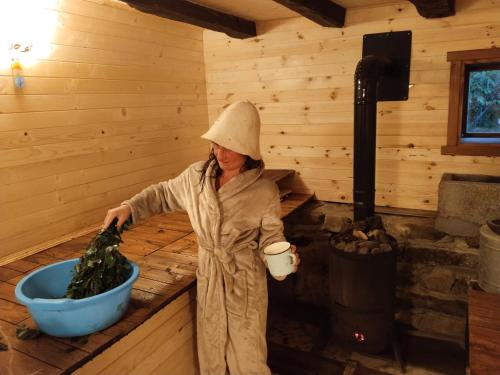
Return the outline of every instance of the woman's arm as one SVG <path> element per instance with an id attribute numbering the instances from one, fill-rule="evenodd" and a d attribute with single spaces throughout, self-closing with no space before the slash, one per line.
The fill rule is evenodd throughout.
<path id="1" fill-rule="evenodd" d="M 286 241 L 283 232 L 284 230 L 283 223 L 280 217 L 281 215 L 281 205 L 279 197 L 279 191 L 276 187 L 276 191 L 273 197 L 268 204 L 262 219 L 260 231 L 259 246 L 260 255 L 265 263 L 265 258 L 263 253 L 263 249 L 275 242 Z M 296 254 L 296 260 L 294 264 L 293 272 L 296 272 L 300 263 L 300 258 L 295 245 L 291 245 L 291 252 Z M 285 277 L 273 277 L 281 282 Z"/>
<path id="2" fill-rule="evenodd" d="M 107 228 L 114 218 L 118 219 L 117 227 L 120 227 L 130 216 L 134 224 L 141 220 L 160 213 L 185 210 L 185 201 L 190 189 L 189 174 L 190 167 L 178 176 L 170 180 L 149 186 L 128 200 L 122 202 L 120 206 L 108 210 L 103 224 L 103 228 Z"/>

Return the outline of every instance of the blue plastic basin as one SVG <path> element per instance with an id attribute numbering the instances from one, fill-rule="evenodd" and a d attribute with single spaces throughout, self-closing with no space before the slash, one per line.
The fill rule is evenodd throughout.
<path id="1" fill-rule="evenodd" d="M 79 258 L 52 264 L 39 269 L 23 278 L 17 285 L 15 289 L 15 294 L 18 301 L 27 307 L 33 319 L 40 330 L 49 335 L 60 337 L 72 337 L 86 335 L 103 329 L 113 324 L 120 319 L 125 312 L 129 303 L 132 286 L 139 274 L 139 267 L 134 263 L 129 261 L 132 267 L 132 273 L 126 282 L 113 289 L 95 296 L 79 299 L 59 298 L 65 295 L 67 287 L 73 276 L 72 269 L 79 262 Z"/>

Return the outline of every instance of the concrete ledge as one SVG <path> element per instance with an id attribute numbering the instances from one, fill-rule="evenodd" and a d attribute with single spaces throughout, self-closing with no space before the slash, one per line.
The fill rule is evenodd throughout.
<path id="1" fill-rule="evenodd" d="M 500 217 L 500 176 L 457 174 L 444 173 L 439 186 L 438 211 L 438 215 L 436 219 L 436 229 L 453 235 L 468 236 L 478 236 L 480 226 L 486 223 L 486 221 Z"/>

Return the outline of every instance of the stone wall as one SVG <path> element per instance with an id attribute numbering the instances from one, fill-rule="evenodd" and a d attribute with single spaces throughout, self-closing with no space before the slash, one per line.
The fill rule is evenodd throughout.
<path id="1" fill-rule="evenodd" d="M 382 216 L 387 232 L 398 240 L 401 252 L 398 257 L 397 311 L 395 318 L 413 334 L 448 340 L 464 344 L 466 324 L 467 298 L 467 286 L 469 281 L 477 279 L 478 255 L 478 238 L 450 236 L 434 229 L 434 218 L 412 216 L 383 214 Z M 285 220 L 286 237 L 298 247 L 302 261 L 300 270 L 291 283 L 286 284 L 298 300 L 327 308 L 329 308 L 329 274 L 330 234 L 338 231 L 345 217 L 352 217 L 352 205 L 316 201 L 308 204 Z"/>

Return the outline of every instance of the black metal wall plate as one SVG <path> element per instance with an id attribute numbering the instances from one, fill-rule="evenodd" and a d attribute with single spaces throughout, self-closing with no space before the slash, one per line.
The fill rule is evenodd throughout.
<path id="1" fill-rule="evenodd" d="M 388 57 L 392 62 L 391 66 L 385 70 L 379 81 L 378 94 L 377 101 L 394 101 L 407 100 L 409 91 L 409 78 L 410 68 L 412 31 L 401 31 L 399 32 L 391 32 L 385 33 L 367 34 L 363 36 L 363 49 L 362 56 L 375 55 Z"/>

